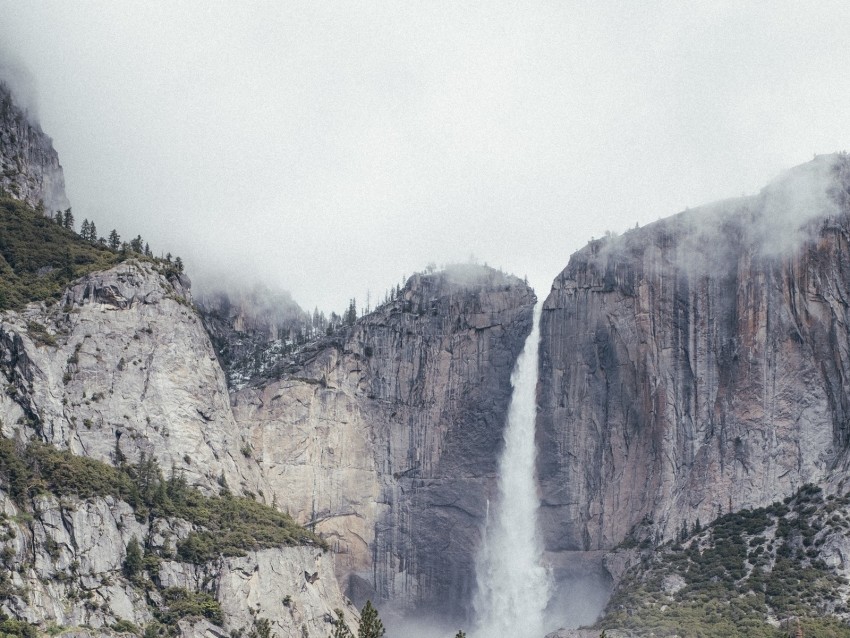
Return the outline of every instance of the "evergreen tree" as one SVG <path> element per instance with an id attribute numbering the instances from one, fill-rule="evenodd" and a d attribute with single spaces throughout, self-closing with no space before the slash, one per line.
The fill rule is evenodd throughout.
<path id="1" fill-rule="evenodd" d="M 143 564 L 143 557 L 140 545 L 136 537 L 133 536 L 127 546 L 126 551 L 126 556 L 123 565 L 124 574 L 129 578 L 133 578 L 141 572 Z"/>
<path id="2" fill-rule="evenodd" d="M 353 326 L 356 321 L 357 317 L 356 300 L 352 298 L 348 309 L 345 314 L 345 323 L 349 326 Z"/>
<path id="3" fill-rule="evenodd" d="M 110 233 L 108 240 L 108 244 L 111 249 L 116 250 L 120 247 L 121 243 L 120 240 L 120 236 L 114 228 Z"/>
<path id="4" fill-rule="evenodd" d="M 88 239 L 89 231 L 89 221 L 86 219 L 84 219 L 81 225 L 80 234 L 81 239 Z"/>
<path id="5" fill-rule="evenodd" d="M 138 236 L 130 241 L 130 247 L 134 252 L 139 253 L 143 253 L 143 241 L 140 235 L 136 235 Z"/>
<path id="6" fill-rule="evenodd" d="M 385 634 L 385 629 L 380 619 L 377 611 L 372 605 L 371 601 L 368 599 L 365 605 L 361 612 L 361 618 L 357 638 L 382 638 Z"/>
<path id="7" fill-rule="evenodd" d="M 457 635 L 456 633 L 455 638 L 466 638 L 466 634 L 462 630 L 458 630 Z"/>
<path id="8" fill-rule="evenodd" d="M 87 239 L 93 243 L 97 241 L 97 230 L 94 222 L 92 220 L 89 224 L 89 230 Z"/>
<path id="9" fill-rule="evenodd" d="M 148 243 L 147 242 L 145 243 L 144 252 L 145 256 L 150 257 L 152 257 L 152 252 Z"/>
<path id="10" fill-rule="evenodd" d="M 182 260 L 178 255 L 175 259 L 175 269 L 176 269 L 178 273 L 182 273 L 184 268 L 184 265 Z"/>
<path id="11" fill-rule="evenodd" d="M 334 628 L 330 638 L 353 638 L 353 635 L 344 620 L 344 615 L 343 611 L 339 609 L 335 609 L 334 611 L 337 616 L 336 620 L 332 622 Z"/>
<path id="12" fill-rule="evenodd" d="M 63 226 L 63 215 L 61 211 L 57 210 L 54 217 L 54 222 L 61 226 L 62 224 Z"/>
<path id="13" fill-rule="evenodd" d="M 72 209 L 70 207 L 65 210 L 63 218 L 63 226 L 67 229 L 74 230 L 74 217 L 72 213 Z"/>

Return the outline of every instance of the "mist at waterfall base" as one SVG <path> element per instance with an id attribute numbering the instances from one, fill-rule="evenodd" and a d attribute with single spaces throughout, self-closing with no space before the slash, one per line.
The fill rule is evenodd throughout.
<path id="1" fill-rule="evenodd" d="M 476 561 L 477 590 L 472 605 L 468 627 L 460 627 L 445 618 L 406 618 L 389 616 L 386 620 L 388 635 L 409 638 L 452 638 L 460 628 L 471 638 L 542 638 L 547 633 L 564 627 L 572 628 L 593 623 L 608 599 L 610 588 L 608 576 L 575 563 L 548 566 L 537 526 L 537 511 L 540 505 L 535 474 L 536 448 L 535 444 L 536 398 L 542 301 L 534 307 L 532 327 L 511 376 L 512 394 L 505 431 L 505 445 L 499 464 L 498 502 L 488 504 L 488 515 Z"/>

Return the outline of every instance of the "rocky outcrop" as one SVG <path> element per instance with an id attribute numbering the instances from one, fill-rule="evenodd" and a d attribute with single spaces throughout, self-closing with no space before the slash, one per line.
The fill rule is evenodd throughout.
<path id="1" fill-rule="evenodd" d="M 474 585 L 474 555 L 489 499 L 493 494 L 510 391 L 510 372 L 530 330 L 534 295 L 525 283 L 487 268 L 458 267 L 445 272 L 413 276 L 397 298 L 362 319 L 351 328 L 303 350 L 277 381 L 245 388 L 232 396 L 233 411 L 240 427 L 251 430 L 249 454 L 262 470 L 265 499 L 285 504 L 300 523 L 309 523 L 329 541 L 337 552 L 337 575 L 347 584 L 350 597 L 392 600 L 404 608 L 437 608 L 446 615 L 463 615 Z"/>
<path id="2" fill-rule="evenodd" d="M 143 458 L 154 458 L 167 476 L 176 471 L 205 492 L 216 494 L 224 484 L 240 491 L 261 487 L 257 464 L 243 454 L 247 444 L 232 416 L 225 379 L 202 323 L 192 306 L 188 279 L 159 271 L 155 263 L 128 261 L 107 271 L 92 274 L 70 286 L 59 304 L 32 304 L 19 313 L 7 312 L 0 317 L 0 370 L 4 380 L 0 403 L 1 435 L 19 442 L 38 441 L 110 464 L 137 463 Z M 96 636 L 122 620 L 141 627 L 153 622 L 169 587 L 213 595 L 225 619 L 222 627 L 194 617 L 180 621 L 182 636 L 228 636 L 230 631 L 250 631 L 258 619 L 266 619 L 277 636 L 328 635 L 338 607 L 356 624 L 356 610 L 344 599 L 334 575 L 334 555 L 312 546 L 264 549 L 199 565 L 164 559 L 144 583 L 126 578 L 122 570 L 128 544 L 133 536 L 157 556 L 167 556 L 193 528 L 186 520 L 140 517 L 129 505 L 113 497 L 81 499 L 75 497 L 37 496 L 25 510 L 1 493 L 0 553 L 11 579 L 0 587 L 0 601 L 8 615 L 42 626 L 85 627 L 80 635 Z M 11 477 L 0 473 L 0 491 Z"/>
<path id="3" fill-rule="evenodd" d="M 343 610 L 352 626 L 356 626 L 357 612 L 342 595 L 333 574 L 333 554 L 309 547 L 288 547 L 251 552 L 243 557 L 223 558 L 204 566 L 163 559 L 142 578 L 129 579 L 123 568 L 129 542 L 135 538 L 153 555 L 187 534 L 190 527 L 185 521 L 160 519 L 140 522 L 128 504 L 110 497 L 83 500 L 73 497 L 36 496 L 31 513 L 21 509 L 0 490 L 0 555 L 5 573 L 0 580 L 0 612 L 44 628 L 51 626 L 82 636 L 112 635 L 111 628 L 124 621 L 141 628 L 156 623 L 156 611 L 163 606 L 163 597 L 172 591 L 203 592 L 217 602 L 222 624 L 191 614 L 179 621 L 180 635 L 186 638 L 205 636 L 229 636 L 233 632 L 248 633 L 259 619 L 269 620 L 273 636 L 300 638 L 304 635 L 328 636 L 335 609 Z"/>
<path id="4" fill-rule="evenodd" d="M 755 197 L 725 202 L 687 212 L 620 236 L 594 242 L 571 258 L 545 302 L 542 323 L 538 469 L 544 506 L 542 515 L 546 546 L 552 552 L 612 548 L 640 525 L 657 541 L 673 537 L 684 525 L 713 520 L 721 512 L 765 505 L 789 495 L 806 482 L 819 482 L 846 468 L 850 412 L 850 195 L 850 163 L 846 156 L 826 156 L 788 172 Z"/>
<path id="5" fill-rule="evenodd" d="M 270 372 L 281 357 L 292 352 L 306 341 L 314 326 L 309 314 L 300 308 L 288 292 L 272 290 L 265 286 L 257 284 L 251 287 L 239 288 L 233 285 L 230 291 L 224 288 L 195 295 L 197 307 L 232 389 L 240 389 L 253 379 Z"/>
<path id="6" fill-rule="evenodd" d="M 31 121 L 28 115 L 17 106 L 8 87 L 0 81 L 0 189 L 11 197 L 22 200 L 35 208 L 41 204 L 47 213 L 68 208 L 69 204 L 66 196 L 63 172 L 51 139 L 43 132 L 38 124 Z"/>
<path id="7" fill-rule="evenodd" d="M 182 470 L 191 484 L 216 492 L 222 480 L 234 489 L 257 486 L 256 465 L 246 462 L 241 450 L 245 444 L 233 419 L 225 379 L 200 320 L 190 304 L 187 279 L 168 278 L 151 262 L 127 261 L 107 271 L 89 275 L 67 290 L 61 302 L 52 306 L 32 305 L 20 313 L 8 312 L 0 317 L 0 371 L 4 379 L 4 392 L 0 393 L 0 428 L 6 438 L 36 439 L 109 464 L 122 459 L 136 463 L 142 454 L 157 459 L 161 467 Z"/>

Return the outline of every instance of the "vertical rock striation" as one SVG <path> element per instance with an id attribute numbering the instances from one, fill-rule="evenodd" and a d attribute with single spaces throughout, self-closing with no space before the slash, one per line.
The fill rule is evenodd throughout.
<path id="1" fill-rule="evenodd" d="M 438 608 L 445 614 L 464 614 L 474 583 L 474 556 L 488 499 L 493 494 L 510 390 L 510 373 L 531 326 L 534 294 L 522 281 L 483 267 L 457 267 L 442 273 L 414 275 L 396 299 L 357 322 L 351 329 L 302 352 L 298 363 L 289 367 L 279 380 L 243 389 L 232 396 L 234 414 L 240 426 L 251 430 L 251 455 L 262 471 L 266 498 L 288 504 L 297 521 L 314 525 L 338 550 L 337 572 L 353 598 L 377 597 L 394 600 L 403 608 Z"/>
<path id="2" fill-rule="evenodd" d="M 16 104 L 7 86 L 0 81 L 0 188 L 12 197 L 22 200 L 34 207 L 42 204 L 49 215 L 53 210 L 66 209 L 69 205 L 65 192 L 64 175 L 51 139 Z"/>
<path id="3" fill-rule="evenodd" d="M 547 548 L 556 551 L 607 549 L 622 541 L 637 524 L 645 524 L 657 540 L 674 536 L 684 524 L 710 521 L 721 512 L 765 505 L 787 496 L 806 482 L 822 480 L 837 468 L 844 468 L 850 431 L 850 198 L 850 161 L 844 156 L 824 156 L 789 172 L 754 197 L 730 201 L 687 212 L 615 238 L 594 242 L 576 254 L 556 280 L 543 308 L 538 467 L 543 499 L 542 519 Z"/>

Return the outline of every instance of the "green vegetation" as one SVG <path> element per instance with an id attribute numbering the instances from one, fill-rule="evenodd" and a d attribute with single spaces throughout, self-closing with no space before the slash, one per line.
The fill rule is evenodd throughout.
<path id="1" fill-rule="evenodd" d="M 39 634 L 36 626 L 26 622 L 10 619 L 0 611 L 0 638 L 36 638 Z"/>
<path id="2" fill-rule="evenodd" d="M 670 636 L 783 638 L 788 636 L 788 626 L 796 630 L 798 625 L 806 636 L 850 637 L 850 626 L 831 614 L 846 613 L 839 590 L 847 585 L 846 580 L 832 571 L 820 558 L 817 549 L 833 533 L 844 533 L 850 522 L 843 506 L 850 504 L 850 495 L 824 498 L 820 488 L 810 485 L 802 488 L 794 497 L 768 507 L 728 514 L 681 542 L 643 553 L 641 564 L 629 570 L 608 605 L 606 613 L 596 628 L 628 630 L 638 635 Z M 780 629 L 767 622 L 768 617 L 779 620 Z"/>
<path id="3" fill-rule="evenodd" d="M 334 628 L 329 638 L 353 638 L 353 634 L 345 622 L 344 613 L 341 609 L 334 609 L 337 618 L 331 622 Z"/>
<path id="4" fill-rule="evenodd" d="M 189 486 L 181 473 L 175 472 L 166 480 L 154 459 L 142 457 L 137 465 L 123 463 L 115 467 L 37 442 L 27 444 L 0 437 L 0 482 L 23 512 L 31 511 L 31 498 L 43 493 L 84 498 L 111 496 L 129 503 L 139 519 L 175 518 L 189 521 L 194 529 L 177 547 L 178 559 L 199 564 L 223 556 L 239 556 L 250 550 L 301 544 L 311 544 L 327 549 L 325 541 L 298 525 L 287 515 L 251 499 L 233 496 L 225 490 L 218 496 L 208 496 Z M 144 635 L 150 638 L 174 634 L 177 621 L 184 618 L 205 618 L 218 625 L 223 623 L 222 611 L 217 601 L 208 593 L 175 588 L 164 589 L 157 584 L 159 565 L 164 556 L 171 557 L 171 549 L 146 547 L 134 536 L 128 543 L 122 570 L 130 582 L 147 592 L 156 621 L 145 628 Z M 30 636 L 31 625 L 10 620 L 0 622 L 0 636 Z M 5 572 L 0 571 L 0 601 L 22 595 L 12 584 Z M 132 623 L 119 620 L 112 630 L 141 633 Z M 265 626 L 258 621 L 254 626 L 260 637 Z"/>
<path id="5" fill-rule="evenodd" d="M 385 634 L 385 629 L 379 616 L 377 611 L 368 599 L 361 612 L 361 618 L 358 631 L 357 638 L 382 638 Z"/>
<path id="6" fill-rule="evenodd" d="M 127 633 L 138 634 L 140 633 L 138 628 L 135 624 L 130 621 L 124 619 L 120 619 L 112 624 L 110 628 L 117 633 Z"/>
<path id="7" fill-rule="evenodd" d="M 31 301 L 57 300 L 60 296 L 62 289 L 72 280 L 93 271 L 107 269 L 119 261 L 119 256 L 107 247 L 81 239 L 72 229 L 67 228 L 21 202 L 7 197 L 0 197 L 0 310 L 19 308 Z"/>
<path id="8" fill-rule="evenodd" d="M 94 222 L 84 221 L 79 234 L 74 231 L 74 220 L 70 209 L 51 218 L 0 191 L 0 310 L 18 309 L 30 302 L 58 300 L 68 283 L 91 272 L 106 269 L 131 257 L 154 262 L 167 277 L 183 271 L 183 261 L 178 257 L 172 261 L 170 253 L 165 259 L 154 258 L 150 248 L 139 235 L 128 243 L 122 243 L 115 229 L 110 233 L 109 240 L 98 238 Z"/>
<path id="9" fill-rule="evenodd" d="M 220 605 L 210 594 L 203 592 L 194 592 L 173 586 L 161 591 L 165 607 L 154 613 L 161 624 L 171 627 L 176 627 L 177 621 L 189 617 L 202 617 L 221 627 L 223 623 L 223 615 Z"/>
<path id="10" fill-rule="evenodd" d="M 181 518 L 197 527 L 177 548 L 179 557 L 189 562 L 202 563 L 222 556 L 241 556 L 247 551 L 289 545 L 310 544 L 326 548 L 326 543 L 312 532 L 296 524 L 290 516 L 248 498 L 234 496 L 225 491 L 219 496 L 208 497 L 196 489 L 188 486 L 182 474 L 173 471 L 170 479 L 164 479 L 155 459 L 142 457 L 137 465 L 121 464 L 118 468 L 36 442 L 25 445 L 0 437 L 0 482 L 7 484 L 11 497 L 24 508 L 32 495 L 47 491 L 59 496 L 74 495 L 83 498 L 110 496 L 123 500 L 132 505 L 138 518 Z M 137 574 L 140 565 L 133 561 L 124 567 Z"/>
<path id="11" fill-rule="evenodd" d="M 385 634 L 385 629 L 376 609 L 372 604 L 368 599 L 361 611 L 361 617 L 356 638 L 382 638 Z M 333 628 L 330 638 L 354 638 L 354 635 L 346 624 L 343 611 L 339 609 L 335 609 L 336 619 L 331 622 Z M 461 638 L 465 637 L 464 633 L 459 631 Z"/>

